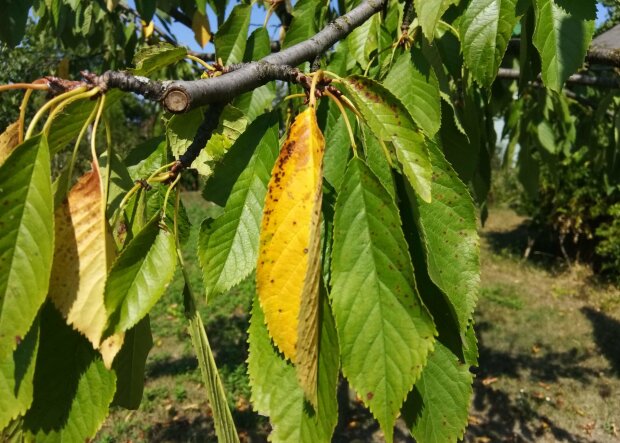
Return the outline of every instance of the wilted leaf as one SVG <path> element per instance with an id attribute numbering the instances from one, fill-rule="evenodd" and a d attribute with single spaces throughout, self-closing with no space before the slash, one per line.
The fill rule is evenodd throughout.
<path id="1" fill-rule="evenodd" d="M 28 140 L 16 148 L 0 167 L 0 355 L 15 349 L 17 343 L 29 330 L 47 294 L 54 247 L 53 204 L 50 175 L 50 161 L 47 143 L 45 138 L 38 136 Z"/>
<path id="2" fill-rule="evenodd" d="M 19 133 L 19 122 L 15 122 L 10 124 L 2 134 L 0 134 L 0 167 L 6 159 L 11 153 L 18 145 Z"/>
<path id="3" fill-rule="evenodd" d="M 257 270 L 257 289 L 269 331 L 275 343 L 287 359 L 293 360 L 300 368 L 300 377 L 303 373 L 302 387 L 312 402 L 316 403 L 316 378 L 312 379 L 316 372 L 316 366 L 310 369 L 307 365 L 316 365 L 318 288 L 320 272 L 320 256 L 319 252 L 320 234 L 320 214 L 322 190 L 322 166 L 324 150 L 324 139 L 318 127 L 314 108 L 310 107 L 298 115 L 291 128 L 272 173 L 262 219 Z"/>
<path id="4" fill-rule="evenodd" d="M 98 164 L 93 163 L 91 171 L 80 177 L 69 193 L 65 202 L 55 213 L 55 248 L 49 293 L 51 299 L 70 325 L 86 336 L 95 348 L 99 347 L 107 317 L 104 302 L 104 287 L 107 273 L 115 254 L 115 245 L 111 235 L 105 214 L 105 205 Z"/>

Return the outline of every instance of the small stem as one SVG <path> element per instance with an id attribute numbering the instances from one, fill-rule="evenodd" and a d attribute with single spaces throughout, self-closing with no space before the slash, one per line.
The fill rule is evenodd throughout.
<path id="1" fill-rule="evenodd" d="M 43 133 L 47 136 L 51 127 L 53 121 L 56 116 L 70 104 L 78 100 L 91 98 L 92 97 L 100 92 L 100 88 L 96 87 L 89 91 L 73 96 L 69 98 L 62 102 L 51 111 L 49 116 L 43 128 Z"/>
<path id="2" fill-rule="evenodd" d="M 85 87 L 80 87 L 62 94 L 52 99 L 43 105 L 35 115 L 32 120 L 25 135 L 25 139 L 29 139 L 32 135 L 38 122 L 44 114 L 48 110 L 53 107 L 57 104 L 71 97 L 83 93 L 88 89 Z"/>
<path id="3" fill-rule="evenodd" d="M 314 108 L 316 104 L 316 87 L 319 80 L 322 76 L 322 71 L 320 70 L 313 74 L 312 75 L 312 81 L 310 89 L 309 104 L 310 107 Z"/>
<path id="4" fill-rule="evenodd" d="M 111 223 L 112 228 L 115 229 L 119 218 L 127 204 L 128 204 L 129 200 L 136 192 L 142 188 L 142 184 L 138 182 L 134 184 L 134 185 L 127 193 L 122 199 L 116 212 L 115 213 Z"/>
<path id="5" fill-rule="evenodd" d="M 97 106 L 94 107 L 86 121 L 82 127 L 78 136 L 76 140 L 72 154 L 71 160 L 69 165 L 69 169 L 66 194 L 69 190 L 71 181 L 73 175 L 73 171 L 78 152 L 79 146 L 89 126 L 94 119 L 96 114 Z"/>
<path id="6" fill-rule="evenodd" d="M 165 170 L 170 168 L 176 164 L 176 161 L 175 161 L 162 166 L 154 171 L 145 181 L 150 182 L 154 180 L 157 175 Z"/>
<path id="7" fill-rule="evenodd" d="M 185 57 L 201 65 L 206 69 L 210 71 L 216 71 L 216 69 L 212 66 L 207 63 L 203 60 L 198 57 L 197 57 L 193 55 L 189 54 Z"/>
<path id="8" fill-rule="evenodd" d="M 287 96 L 282 99 L 282 101 L 285 101 L 290 99 L 299 98 L 303 98 L 305 99 L 307 97 L 306 94 L 300 93 L 298 94 L 292 94 Z"/>
<path id="9" fill-rule="evenodd" d="M 25 93 L 24 97 L 20 106 L 20 111 L 18 123 L 18 142 L 19 144 L 23 143 L 24 139 L 25 113 L 26 114 L 28 102 L 33 91 L 33 89 L 27 89 Z"/>
<path id="10" fill-rule="evenodd" d="M 174 180 L 170 185 L 167 190 L 164 199 L 161 221 L 165 220 L 166 214 L 167 204 L 169 197 L 170 193 L 180 180 L 181 174 L 178 174 Z"/>
<path id="11" fill-rule="evenodd" d="M 14 83 L 12 84 L 4 85 L 0 85 L 0 92 L 11 90 L 23 89 L 32 90 L 49 90 L 50 88 L 48 84 L 24 83 Z"/>
<path id="12" fill-rule="evenodd" d="M 326 89 L 325 94 L 336 104 L 344 118 L 347 129 L 350 139 L 352 148 L 356 157 L 357 157 L 357 148 L 354 137 L 353 131 L 349 120 L 345 110 L 340 100 Z"/>
<path id="13" fill-rule="evenodd" d="M 97 112 L 93 126 L 91 137 L 91 153 L 93 161 L 97 168 L 99 167 L 96 150 L 96 136 L 99 123 L 103 110 L 105 102 L 105 95 L 102 95 L 99 100 L 98 105 Z"/>

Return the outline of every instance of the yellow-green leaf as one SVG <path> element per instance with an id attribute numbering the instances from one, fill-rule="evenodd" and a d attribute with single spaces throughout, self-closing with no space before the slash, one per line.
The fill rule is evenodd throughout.
<path id="1" fill-rule="evenodd" d="M 6 159 L 18 144 L 18 131 L 19 127 L 18 122 L 13 122 L 15 123 L 10 124 L 2 134 L 0 134 L 0 165 L 3 164 Z"/>
<path id="2" fill-rule="evenodd" d="M 318 293 L 319 273 L 320 209 L 322 193 L 322 166 L 324 150 L 324 139 L 318 127 L 314 108 L 308 108 L 297 117 L 281 150 L 270 180 L 262 219 L 257 274 L 257 290 L 269 332 L 275 343 L 287 359 L 291 359 L 297 365 L 300 382 L 308 399 L 316 405 L 316 374 L 318 329 Z"/>
<path id="3" fill-rule="evenodd" d="M 194 14 L 192 20 L 192 28 L 196 42 L 202 47 L 204 48 L 207 43 L 211 40 L 211 36 L 210 25 L 208 19 L 204 14 L 197 10 Z"/>
<path id="4" fill-rule="evenodd" d="M 93 164 L 93 170 L 82 176 L 72 188 L 62 206 L 57 209 L 55 215 L 55 249 L 49 293 L 52 300 L 66 319 L 67 323 L 86 336 L 95 348 L 99 347 L 103 330 L 107 320 L 104 302 L 104 290 L 106 274 L 115 255 L 114 242 L 111 236 L 105 215 L 105 205 L 98 165 Z"/>

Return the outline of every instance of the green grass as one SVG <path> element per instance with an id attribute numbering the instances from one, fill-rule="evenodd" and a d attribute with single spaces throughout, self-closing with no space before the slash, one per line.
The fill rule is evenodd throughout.
<path id="1" fill-rule="evenodd" d="M 486 299 L 498 305 L 514 310 L 521 310 L 524 304 L 522 298 L 517 293 L 514 287 L 507 285 L 493 285 L 491 286 L 482 288 L 481 293 L 482 298 Z"/>

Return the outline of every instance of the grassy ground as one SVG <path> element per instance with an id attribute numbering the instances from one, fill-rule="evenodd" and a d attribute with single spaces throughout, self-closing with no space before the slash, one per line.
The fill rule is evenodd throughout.
<path id="1" fill-rule="evenodd" d="M 586 269 L 580 265 L 567 269 L 554 259 L 534 252 L 530 261 L 523 263 L 519 257 L 526 245 L 522 220 L 509 211 L 493 210 L 483 233 L 482 264 L 482 291 L 476 318 L 481 353 L 466 440 L 477 443 L 534 441 L 599 442 L 620 441 L 620 290 L 598 285 Z M 143 401 L 138 411 L 114 410 L 97 437 L 97 442 L 202 442 L 215 441 L 211 419 L 182 311 L 181 280 L 178 275 L 151 315 L 154 345 L 147 362 L 147 376 Z M 269 431 L 268 421 L 251 411 L 245 367 L 248 316 L 253 285 L 250 281 L 199 307 L 227 390 L 242 441 L 263 442 Z M 367 413 L 353 402 L 354 408 L 336 430 L 335 441 L 381 441 L 381 432 Z M 202 287 L 200 272 L 195 256 L 198 226 L 209 210 L 199 195 L 188 193 L 183 198 L 194 228 L 184 253 L 197 293 Z M 396 441 L 411 441 L 400 428 L 396 434 Z"/>

